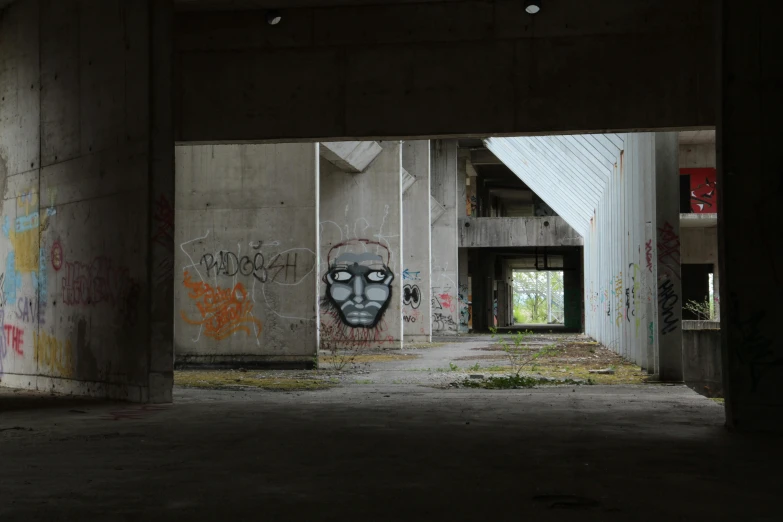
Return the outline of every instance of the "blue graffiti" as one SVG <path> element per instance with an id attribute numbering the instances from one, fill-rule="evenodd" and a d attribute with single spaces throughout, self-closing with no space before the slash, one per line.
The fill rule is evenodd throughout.
<path id="1" fill-rule="evenodd" d="M 9 238 L 10 230 L 9 220 L 8 216 L 4 216 L 4 220 L 2 228 L 4 236 Z"/>
<path id="2" fill-rule="evenodd" d="M 22 284 L 22 279 L 21 274 L 17 273 L 15 267 L 15 254 L 12 250 L 7 256 L 5 277 L 3 290 L 5 297 L 5 301 L 8 303 L 12 303 L 16 302 L 17 290 L 21 288 Z"/>
<path id="3" fill-rule="evenodd" d="M 421 280 L 420 275 L 420 271 L 413 272 L 409 271 L 410 270 L 406 268 L 403 272 L 403 280 L 413 280 L 417 281 Z"/>

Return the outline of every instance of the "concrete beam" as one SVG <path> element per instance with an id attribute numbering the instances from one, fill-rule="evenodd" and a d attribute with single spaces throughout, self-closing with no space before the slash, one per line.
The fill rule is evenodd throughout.
<path id="1" fill-rule="evenodd" d="M 484 218 L 464 218 L 459 220 L 460 242 L 459 247 L 525 247 L 548 246 L 583 246 L 583 238 L 559 216 L 552 217 Z"/>
<path id="2" fill-rule="evenodd" d="M 471 163 L 478 166 L 485 165 L 503 165 L 502 161 L 499 159 L 491 152 L 487 149 L 476 149 L 471 151 Z"/>
<path id="3" fill-rule="evenodd" d="M 376 141 L 344 141 L 340 142 L 322 142 L 320 148 L 320 155 L 327 160 L 345 172 L 352 173 L 360 173 L 367 169 L 370 164 L 375 160 L 382 151 L 382 147 Z"/>
<path id="4" fill-rule="evenodd" d="M 450 2 L 387 3 L 369 6 L 337 6 L 289 9 L 284 24 L 268 26 L 263 11 L 188 12 L 178 14 L 176 24 L 178 140 L 193 142 L 349 138 L 360 139 L 490 135 L 714 126 L 716 118 L 715 52 L 716 2 L 670 0 L 608 1 L 560 0 L 534 17 L 525 14 L 523 1 L 511 0 L 484 2 L 461 0 Z"/>

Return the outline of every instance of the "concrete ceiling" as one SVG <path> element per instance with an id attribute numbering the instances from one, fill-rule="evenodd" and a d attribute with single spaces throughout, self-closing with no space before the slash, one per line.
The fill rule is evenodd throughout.
<path id="1" fill-rule="evenodd" d="M 378 5 L 396 3 L 420 3 L 422 0 L 173 0 L 176 7 L 179 11 L 202 10 L 236 10 L 259 9 L 280 9 L 310 7 L 319 7 L 363 5 Z M 439 1 L 455 1 L 453 0 L 427 0 L 428 2 Z M 8 0 L 0 0 L 1 3 Z"/>
<path id="2" fill-rule="evenodd" d="M 706 144 L 715 143 L 716 139 L 715 130 L 700 130 L 698 131 L 684 131 L 679 133 L 679 143 L 685 145 Z"/>

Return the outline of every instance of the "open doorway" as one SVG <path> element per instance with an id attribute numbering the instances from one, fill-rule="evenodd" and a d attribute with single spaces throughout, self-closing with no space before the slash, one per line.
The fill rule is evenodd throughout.
<path id="1" fill-rule="evenodd" d="M 560 325 L 564 324 L 565 313 L 563 271 L 514 270 L 512 287 L 513 295 L 513 319 L 514 325 L 538 325 L 545 324 Z"/>

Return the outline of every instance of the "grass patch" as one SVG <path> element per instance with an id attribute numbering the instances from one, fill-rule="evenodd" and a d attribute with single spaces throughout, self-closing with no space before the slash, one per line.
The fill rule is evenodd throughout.
<path id="1" fill-rule="evenodd" d="M 541 364 L 536 365 L 535 370 L 536 373 L 546 377 L 561 378 L 591 379 L 594 384 L 602 384 L 606 385 L 619 384 L 643 384 L 647 377 L 638 366 L 628 363 L 612 365 L 615 371 L 614 375 L 600 374 L 590 374 L 589 369 L 601 369 L 598 367 L 593 367 L 590 365 L 575 365 L 571 364 L 567 366 L 563 365 Z"/>
<path id="2" fill-rule="evenodd" d="M 553 381 L 538 377 L 534 377 L 519 375 L 489 377 L 488 379 L 480 380 L 467 379 L 459 383 L 462 387 L 470 388 L 493 389 L 508 389 L 531 388 L 541 385 L 580 385 L 585 383 L 571 379 L 567 379 L 560 381 Z M 592 380 L 588 380 L 586 384 L 593 384 Z"/>
<path id="3" fill-rule="evenodd" d="M 179 386 L 208 389 L 227 389 L 248 387 L 276 391 L 299 391 L 318 390 L 330 388 L 339 382 L 334 380 L 325 381 L 320 379 L 292 377 L 276 377 L 256 376 L 251 373 L 228 371 L 177 371 L 174 375 L 174 384 Z"/>
<path id="4" fill-rule="evenodd" d="M 719 404 L 725 404 L 725 398 L 722 398 L 714 397 L 709 399 Z"/>
<path id="5" fill-rule="evenodd" d="M 388 362 L 395 361 L 410 360 L 419 358 L 419 355 L 405 354 L 361 354 L 356 356 L 350 361 L 357 364 L 364 363 Z M 335 361 L 335 357 L 330 355 L 321 355 L 319 358 L 319 367 L 325 367 L 321 365 L 327 365 L 331 364 Z"/>
<path id="6" fill-rule="evenodd" d="M 360 379 L 353 382 L 356 384 L 373 384 L 373 381 L 368 379 Z"/>

